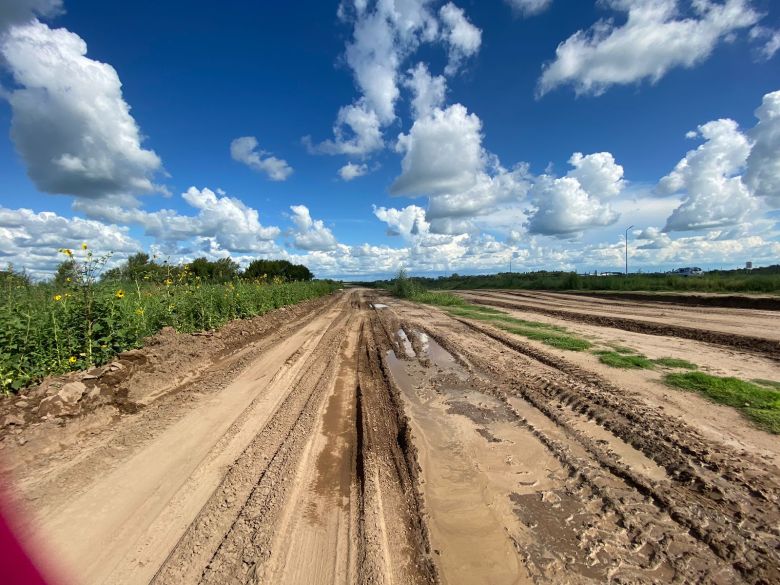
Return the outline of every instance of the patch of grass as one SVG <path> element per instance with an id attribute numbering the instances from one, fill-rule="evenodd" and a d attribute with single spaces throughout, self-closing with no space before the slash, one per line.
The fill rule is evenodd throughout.
<path id="1" fill-rule="evenodd" d="M 633 354 L 638 353 L 634 349 L 629 347 L 623 346 L 616 344 L 608 344 L 614 351 L 620 354 Z"/>
<path id="2" fill-rule="evenodd" d="M 764 379 L 752 379 L 751 381 L 762 386 L 765 386 L 776 390 L 780 390 L 780 382 Z"/>
<path id="3" fill-rule="evenodd" d="M 460 306 L 452 307 L 447 311 L 453 315 L 487 322 L 505 331 L 537 341 L 552 347 L 574 351 L 582 351 L 592 347 L 591 342 L 568 333 L 565 328 L 545 323 L 520 319 L 511 316 L 501 311 L 488 307 L 477 305 L 465 304 Z"/>
<path id="4" fill-rule="evenodd" d="M 437 306 L 460 306 L 465 304 L 465 301 L 460 297 L 450 293 L 438 293 L 427 291 L 420 291 L 418 292 L 414 292 L 410 298 L 414 301 Z"/>
<path id="5" fill-rule="evenodd" d="M 519 327 L 501 327 L 512 333 L 523 336 L 532 340 L 538 341 L 552 347 L 573 351 L 583 351 L 592 347 L 592 343 L 587 340 L 574 336 L 553 331 L 549 331 Z"/>
<path id="6" fill-rule="evenodd" d="M 692 370 L 697 370 L 698 366 L 695 364 L 686 360 L 675 358 L 667 357 L 652 360 L 657 364 L 669 368 L 674 368 Z"/>
<path id="7" fill-rule="evenodd" d="M 624 369 L 652 369 L 654 366 L 654 362 L 645 356 L 637 354 L 622 354 L 615 351 L 599 351 L 595 352 L 599 357 L 600 362 L 612 367 Z"/>
<path id="8" fill-rule="evenodd" d="M 697 372 L 667 374 L 663 380 L 669 386 L 689 391 L 695 391 L 704 395 L 715 402 L 733 407 L 738 409 L 758 426 L 776 434 L 780 434 L 780 392 L 749 382 L 731 377 L 719 377 Z"/>

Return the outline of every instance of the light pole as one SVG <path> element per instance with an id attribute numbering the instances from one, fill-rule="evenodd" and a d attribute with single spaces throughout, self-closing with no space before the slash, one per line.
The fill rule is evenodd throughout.
<path id="1" fill-rule="evenodd" d="M 631 226 L 627 227 L 625 231 L 625 274 L 627 277 L 628 273 L 628 231 L 634 227 L 632 224 Z"/>

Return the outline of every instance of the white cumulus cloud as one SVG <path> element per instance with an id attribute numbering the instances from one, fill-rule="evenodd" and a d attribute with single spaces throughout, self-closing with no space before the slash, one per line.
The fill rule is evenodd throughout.
<path id="1" fill-rule="evenodd" d="M 408 75 L 404 83 L 412 92 L 412 109 L 415 119 L 421 118 L 427 116 L 436 108 L 440 108 L 444 103 L 447 89 L 446 80 L 443 76 L 432 76 L 429 71 L 425 63 L 420 62 L 413 68 L 409 70 Z"/>
<path id="2" fill-rule="evenodd" d="M 764 199 L 770 207 L 780 208 L 780 90 L 764 95 L 761 106 L 754 113 L 760 122 L 748 133 L 754 144 L 747 160 L 747 169 L 745 175 L 745 181 L 755 195 Z"/>
<path id="3" fill-rule="evenodd" d="M 586 230 L 597 227 L 610 225 L 618 219 L 619 215 L 610 205 L 609 200 L 620 194 L 625 185 L 623 178 L 623 168 L 615 162 L 614 158 L 610 153 L 603 152 L 587 155 L 576 153 L 568 161 L 573 167 L 566 176 L 558 178 L 545 173 L 536 179 L 529 195 L 533 208 L 528 221 L 528 233 L 566 237 L 578 237 Z"/>
<path id="4" fill-rule="evenodd" d="M 19 87 L 10 91 L 8 97 L 12 113 L 11 137 L 35 185 L 43 192 L 94 198 L 117 193 L 146 193 L 163 190 L 152 182 L 152 178 L 161 168 L 161 160 L 153 151 L 142 148 L 139 128 L 122 96 L 121 83 L 116 71 L 110 65 L 87 58 L 87 45 L 79 36 L 64 29 L 52 29 L 36 20 L 13 27 L 0 39 L 0 53 Z"/>
<path id="5" fill-rule="evenodd" d="M 542 95 L 561 85 L 572 84 L 578 94 L 601 94 L 612 85 L 629 84 L 647 79 L 656 83 L 672 68 L 680 67 L 689 68 L 707 59 L 716 46 L 738 30 L 753 26 L 761 16 L 751 7 L 750 0 L 693 0 L 683 3 L 689 8 L 690 16 L 683 16 L 680 2 L 676 0 L 603 0 L 603 5 L 626 14 L 626 23 L 617 24 L 612 20 L 600 20 L 588 30 L 580 30 L 557 46 L 555 59 L 544 67 L 538 86 L 538 93 Z"/>
<path id="6" fill-rule="evenodd" d="M 331 230 L 325 226 L 322 220 L 318 220 L 312 219 L 309 209 L 304 205 L 294 205 L 290 207 L 292 213 L 291 217 L 294 227 L 292 234 L 294 243 L 296 247 L 303 250 L 316 251 L 324 251 L 331 250 L 337 247 L 338 243 Z"/>
<path id="7" fill-rule="evenodd" d="M 57 251 L 62 248 L 79 249 L 82 243 L 87 243 L 90 247 L 102 253 L 113 252 L 113 261 L 117 262 L 142 249 L 140 243 L 129 236 L 129 229 L 123 226 L 107 225 L 98 221 L 75 218 L 66 218 L 52 212 L 43 212 L 37 213 L 29 209 L 11 209 L 0 207 L 0 261 L 4 264 L 11 263 L 18 269 L 25 269 L 34 278 L 44 278 L 53 273 L 64 257 Z"/>
<path id="8" fill-rule="evenodd" d="M 198 212 L 194 216 L 167 209 L 151 212 L 138 208 L 137 201 L 112 198 L 96 201 L 77 200 L 72 207 L 91 218 L 112 223 L 141 226 L 146 234 L 162 244 L 186 243 L 194 238 L 210 238 L 224 250 L 237 253 L 262 252 L 268 250 L 268 243 L 281 234 L 280 228 L 273 226 L 264 226 L 260 223 L 258 211 L 236 198 L 227 196 L 222 190 L 213 191 L 207 188 L 199 189 L 193 186 L 182 194 L 182 201 Z"/>
<path id="9" fill-rule="evenodd" d="M 482 37 L 482 31 L 467 19 L 464 10 L 449 2 L 440 8 L 440 14 L 444 30 L 444 36 L 449 47 L 449 61 L 444 71 L 449 75 L 455 74 L 464 60 L 475 55 L 480 49 Z"/>
<path id="10" fill-rule="evenodd" d="M 340 168 L 338 172 L 343 181 L 350 181 L 356 178 L 366 175 L 369 171 L 367 164 L 359 164 L 350 162 Z"/>
<path id="11" fill-rule="evenodd" d="M 750 142 L 732 119 L 720 119 L 699 126 L 698 131 L 705 142 L 696 149 L 688 152 L 668 175 L 661 179 L 658 188 L 661 193 L 671 194 L 684 192 L 685 196 L 681 204 L 669 217 L 664 230 L 669 231 L 681 231 L 716 228 L 741 223 L 756 207 L 756 201 L 744 183 L 740 174 L 744 168 L 751 150 Z"/>
<path id="12" fill-rule="evenodd" d="M 270 179 L 274 181 L 284 181 L 293 173 L 293 169 L 285 160 L 277 158 L 265 151 L 257 149 L 258 145 L 257 139 L 254 136 L 238 137 L 231 142 L 230 149 L 231 157 L 235 160 L 244 164 L 255 170 L 267 174 Z"/>

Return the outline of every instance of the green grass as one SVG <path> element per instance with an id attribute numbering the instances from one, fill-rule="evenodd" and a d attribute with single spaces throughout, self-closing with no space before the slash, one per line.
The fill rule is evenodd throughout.
<path id="1" fill-rule="evenodd" d="M 460 297 L 450 293 L 441 293 L 426 291 L 414 291 L 411 296 L 410 299 L 417 302 L 439 306 L 460 306 L 465 305 L 465 301 Z"/>
<path id="2" fill-rule="evenodd" d="M 570 334 L 565 328 L 541 322 L 531 321 L 516 318 L 494 308 L 468 304 L 450 307 L 448 311 L 451 315 L 487 322 L 505 331 L 531 339 L 552 347 L 573 351 L 584 351 L 593 346 L 588 340 Z"/>
<path id="3" fill-rule="evenodd" d="M 638 353 L 634 349 L 629 347 L 623 346 L 616 344 L 607 344 L 616 352 L 622 354 L 633 354 Z"/>
<path id="4" fill-rule="evenodd" d="M 770 380 L 762 379 L 752 379 L 751 381 L 762 386 L 765 386 L 776 390 L 780 390 L 780 382 Z"/>
<path id="5" fill-rule="evenodd" d="M 626 354 L 615 351 L 598 351 L 594 353 L 599 356 L 599 361 L 611 367 L 626 369 L 652 369 L 655 365 L 653 361 L 642 355 Z"/>
<path id="6" fill-rule="evenodd" d="M 672 387 L 684 390 L 697 392 L 718 403 L 734 407 L 738 409 L 758 426 L 775 434 L 780 433 L 780 391 L 763 387 L 753 383 L 731 377 L 719 377 L 697 372 L 667 374 L 664 379 L 665 383 Z"/>
<path id="7" fill-rule="evenodd" d="M 655 363 L 664 367 L 671 368 L 693 370 L 697 370 L 699 366 L 689 361 L 676 358 L 666 357 L 664 358 L 660 358 L 653 360 Z"/>

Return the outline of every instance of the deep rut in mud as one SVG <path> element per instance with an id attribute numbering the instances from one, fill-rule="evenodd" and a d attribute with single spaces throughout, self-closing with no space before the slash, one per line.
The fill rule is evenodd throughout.
<path id="1" fill-rule="evenodd" d="M 558 583 L 780 583 L 779 474 L 767 460 L 704 438 L 696 429 L 641 400 L 636 394 L 529 342 L 480 322 L 451 317 L 438 309 L 384 298 L 373 292 L 354 289 L 295 313 L 280 327 L 266 327 L 224 356 L 198 368 L 190 383 L 118 417 L 100 434 L 81 433 L 81 451 L 40 449 L 27 477 L 17 465 L 18 482 L 28 488 L 30 508 L 39 512 L 38 532 L 63 550 L 81 538 L 63 557 L 76 583 L 483 584 Z M 97 463 L 109 465 L 110 474 L 92 475 Z M 142 440 L 133 438 L 141 427 L 148 429 Z"/>

